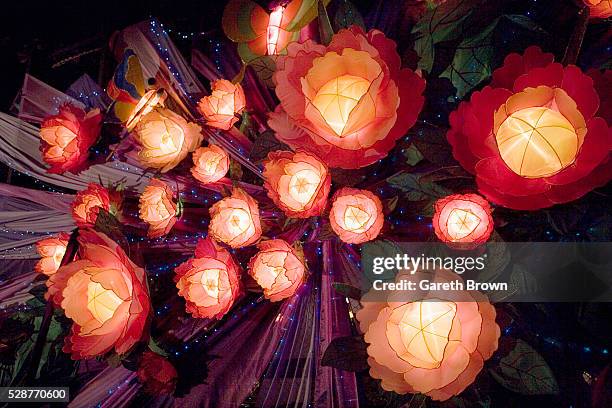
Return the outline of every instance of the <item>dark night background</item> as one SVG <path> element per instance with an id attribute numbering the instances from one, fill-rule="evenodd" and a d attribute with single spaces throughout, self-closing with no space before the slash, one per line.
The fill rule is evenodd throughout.
<path id="1" fill-rule="evenodd" d="M 170 35 L 187 59 L 194 39 L 199 36 L 223 37 L 220 24 L 225 2 L 208 0 L 192 1 L 171 0 L 99 1 L 66 0 L 53 2 L 4 0 L 1 5 L 0 28 L 0 69 L 2 85 L 0 89 L 0 110 L 5 112 L 9 110 L 20 88 L 26 71 L 62 91 L 85 72 L 104 86 L 112 74 L 116 63 L 108 51 L 107 40 L 113 31 L 155 16 L 170 30 Z M 514 321 L 505 334 L 524 339 L 541 353 L 553 370 L 562 391 L 560 396 L 525 397 L 506 391 L 488 376 L 481 381 L 481 393 L 492 396 L 492 407 L 590 407 L 590 386 L 585 379 L 585 374 L 595 377 L 609 362 L 612 348 L 611 304 L 522 304 L 503 306 L 501 317 Z M 612 186 L 608 185 L 576 202 L 531 214 L 500 209 L 496 214 L 502 219 L 513 218 L 509 223 L 498 227 L 498 233 L 507 240 L 555 241 L 576 240 L 610 241 L 612 222 L 610 215 Z M 490 0 L 480 13 L 484 15 L 506 13 L 527 15 L 547 33 L 532 35 L 510 27 L 496 38 L 496 68 L 509 52 L 522 50 L 533 43 L 554 54 L 560 61 L 576 21 L 577 4 L 570 0 Z M 612 54 L 612 32 L 608 23 L 589 24 L 577 64 L 584 68 L 601 66 Z M 457 105 L 446 102 L 454 90 L 448 81 L 437 80 L 428 85 L 427 104 L 422 115 L 446 127 L 448 114 Z M 399 13 L 395 21 L 385 22 L 387 35 L 398 42 L 401 55 L 406 59 L 414 58 L 411 53 L 410 28 L 402 26 L 402 17 Z M 352 0 L 364 17 L 375 8 L 401 9 L 401 1 Z M 432 74 L 440 73 L 452 56 L 453 47 L 449 45 L 449 53 L 438 56 Z M 13 176 L 13 183 L 35 187 L 26 176 Z M 0 164 L 0 180 L 6 181 L 7 168 Z M 82 53 L 82 57 L 64 61 Z M 502 339 L 500 348 L 506 347 Z"/>

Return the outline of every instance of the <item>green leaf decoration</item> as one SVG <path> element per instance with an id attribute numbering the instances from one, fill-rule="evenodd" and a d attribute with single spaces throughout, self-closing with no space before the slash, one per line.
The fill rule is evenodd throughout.
<path id="1" fill-rule="evenodd" d="M 369 369 L 367 362 L 367 345 L 361 336 L 348 336 L 334 339 L 330 343 L 324 353 L 321 362 L 321 366 L 328 366 L 347 371 L 357 372 Z"/>
<path id="2" fill-rule="evenodd" d="M 423 394 L 413 394 L 408 402 L 401 406 L 400 408 L 425 408 L 426 406 L 427 396 Z"/>
<path id="3" fill-rule="evenodd" d="M 449 190 L 433 182 L 422 179 L 423 174 L 417 173 L 401 172 L 388 178 L 387 181 L 391 186 L 405 192 L 405 198 L 410 201 L 419 201 L 434 198 L 440 198 L 451 193 Z"/>
<path id="4" fill-rule="evenodd" d="M 274 132 L 269 130 L 260 134 L 255 140 L 252 147 L 249 157 L 250 160 L 258 163 L 265 159 L 269 152 L 277 150 L 289 150 L 289 147 L 276 139 Z"/>
<path id="5" fill-rule="evenodd" d="M 501 359 L 498 366 L 490 371 L 493 377 L 500 385 L 514 392 L 526 395 L 553 395 L 559 393 L 559 387 L 550 368 L 542 356 L 523 340 L 518 339 L 514 348 L 509 354 Z"/>
<path id="6" fill-rule="evenodd" d="M 255 72 L 261 81 L 269 88 L 274 88 L 275 86 L 274 82 L 272 81 L 272 77 L 274 73 L 276 68 L 276 64 L 275 59 L 269 56 L 263 56 L 250 61 L 249 65 Z"/>
<path id="7" fill-rule="evenodd" d="M 403 150 L 403 153 L 406 158 L 406 163 L 411 166 L 414 166 L 420 162 L 424 157 L 417 147 L 413 144 L 411 144 L 408 148 Z"/>
<path id="8" fill-rule="evenodd" d="M 362 295 L 362 291 L 358 288 L 351 285 L 339 282 L 333 282 L 332 285 L 333 289 L 338 293 L 346 297 L 357 300 L 360 300 Z"/>
<path id="9" fill-rule="evenodd" d="M 503 17 L 516 24 L 526 29 L 542 35 L 548 35 L 548 32 L 546 31 L 540 26 L 527 16 L 519 14 L 512 14 L 508 15 L 504 15 Z"/>
<path id="10" fill-rule="evenodd" d="M 482 0 L 449 0 L 426 12 L 422 19 L 416 24 L 412 31 L 415 37 L 415 50 L 420 58 L 418 67 L 429 73 L 433 67 L 434 59 L 434 45 L 446 41 L 456 39 L 462 32 L 464 23 L 473 10 Z"/>
<path id="11" fill-rule="evenodd" d="M 485 268 L 478 273 L 477 280 L 481 282 L 492 282 L 504 272 L 511 260 L 510 253 L 506 244 L 496 232 L 494 232 L 490 240 L 486 245 L 486 257 Z"/>
<path id="12" fill-rule="evenodd" d="M 372 268 L 374 263 L 374 258 L 381 257 L 394 257 L 398 254 L 403 254 L 404 252 L 398 245 L 391 241 L 385 240 L 376 240 L 362 244 L 361 251 L 361 262 L 365 277 L 370 281 L 377 279 L 386 280 L 394 280 L 396 271 L 392 270 L 386 270 L 381 274 L 373 274 Z"/>
<path id="13" fill-rule="evenodd" d="M 365 24 L 363 18 L 356 7 L 355 7 L 351 1 L 347 0 L 344 0 L 339 3 L 336 13 L 334 16 L 334 23 L 333 25 L 335 30 L 338 31 L 341 29 L 351 27 L 349 26 L 355 25 L 359 26 L 365 30 Z"/>
<path id="14" fill-rule="evenodd" d="M 496 19 L 482 32 L 472 37 L 463 40 L 458 46 L 451 65 L 439 76 L 449 79 L 456 89 L 456 96 L 461 98 L 471 91 L 475 87 L 491 75 L 491 62 L 494 55 L 493 39 L 494 31 L 499 19 Z"/>
<path id="15" fill-rule="evenodd" d="M 427 123 L 418 123 L 409 131 L 408 135 L 413 144 L 426 160 L 434 164 L 439 164 L 445 167 L 448 166 L 449 161 L 452 161 L 452 152 L 446 137 L 447 128 Z"/>
<path id="16" fill-rule="evenodd" d="M 243 171 L 241 165 L 236 161 L 232 159 L 230 162 L 229 171 L 230 178 L 234 181 L 238 181 L 242 179 L 243 173 Z"/>
<path id="17" fill-rule="evenodd" d="M 121 226 L 117 218 L 102 208 L 100 207 L 94 228 L 95 230 L 103 233 L 120 245 L 129 257 L 129 244 L 125 236 L 122 231 Z"/>
<path id="18" fill-rule="evenodd" d="M 154 352 L 164 357 L 168 357 L 168 353 L 159 346 L 156 341 L 151 338 L 149 341 L 148 346 L 149 349 Z"/>

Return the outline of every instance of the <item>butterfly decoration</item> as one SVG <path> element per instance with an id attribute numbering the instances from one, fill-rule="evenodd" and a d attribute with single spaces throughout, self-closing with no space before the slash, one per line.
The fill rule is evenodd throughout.
<path id="1" fill-rule="evenodd" d="M 147 89 L 148 87 L 144 77 L 142 66 L 138 57 L 132 49 L 127 48 L 124 52 L 124 55 L 107 87 L 107 93 L 114 101 L 112 108 L 115 115 L 126 127 L 129 130 L 133 129 L 140 118 L 149 112 L 157 105 L 163 105 L 166 95 L 164 89 Z"/>
<path id="2" fill-rule="evenodd" d="M 244 64 L 252 66 L 264 82 L 269 85 L 274 68 L 275 56 L 286 52 L 286 48 L 289 43 L 299 39 L 301 29 L 311 22 L 317 15 L 317 0 L 293 0 L 276 3 L 269 12 L 251 0 L 230 0 L 224 11 L 222 22 L 223 29 L 228 38 L 237 44 L 238 53 Z M 325 7 L 331 0 L 322 0 Z"/>

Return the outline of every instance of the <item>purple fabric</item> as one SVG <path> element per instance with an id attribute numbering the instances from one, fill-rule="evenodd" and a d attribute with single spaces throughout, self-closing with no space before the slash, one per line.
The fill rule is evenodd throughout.
<path id="1" fill-rule="evenodd" d="M 356 378 L 354 373 L 320 365 L 323 354 L 333 339 L 351 335 L 351 327 L 348 315 L 347 305 L 343 297 L 337 294 L 331 285 L 335 281 L 333 263 L 334 256 L 331 242 L 326 240 L 323 244 L 323 269 L 321 279 L 321 297 L 319 331 L 319 348 L 320 352 L 318 358 L 314 402 L 316 408 L 345 408 L 358 407 L 358 400 Z"/>
<path id="2" fill-rule="evenodd" d="M 136 378 L 136 373 L 121 366 L 116 368 L 110 367 L 106 368 L 99 374 L 87 383 L 72 400 L 68 406 L 74 408 L 88 407 L 113 408 L 118 408 L 128 406 L 130 402 L 136 395 L 141 387 Z"/>
<path id="3" fill-rule="evenodd" d="M 25 199 L 34 203 L 39 203 L 43 204 L 50 209 L 67 212 L 70 213 L 70 205 L 74 198 L 74 196 L 69 194 L 63 194 L 47 192 L 39 190 L 36 190 L 0 183 L 0 195 Z"/>
<path id="4" fill-rule="evenodd" d="M 251 392 L 255 384 L 259 380 L 270 361 L 289 320 L 296 297 L 289 301 L 285 301 L 279 308 L 271 303 L 265 303 L 254 309 L 248 319 L 244 319 L 234 329 L 220 337 L 218 342 L 208 348 L 208 353 L 218 357 L 208 364 L 209 373 L 205 384 L 201 384 L 193 388 L 187 396 L 176 400 L 175 405 L 185 408 L 191 407 L 214 408 L 234 408 L 239 406 Z"/>
<path id="5" fill-rule="evenodd" d="M 111 100 L 103 89 L 87 74 L 84 74 L 78 79 L 67 89 L 66 94 L 78 100 L 85 105 L 87 109 L 98 108 L 103 111 L 107 109 L 111 102 Z"/>

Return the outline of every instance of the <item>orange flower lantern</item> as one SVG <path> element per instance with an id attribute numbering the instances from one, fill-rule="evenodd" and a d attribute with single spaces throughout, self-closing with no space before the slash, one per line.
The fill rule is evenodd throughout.
<path id="1" fill-rule="evenodd" d="M 212 90 L 211 95 L 205 96 L 198 102 L 198 109 L 206 121 L 206 125 L 225 130 L 229 130 L 238 120 L 237 115 L 241 114 L 245 107 L 246 103 L 244 92 L 240 84 L 236 84 L 224 79 L 220 79 L 211 83 Z"/>
<path id="2" fill-rule="evenodd" d="M 240 282 L 240 268 L 236 263 L 229 252 L 223 248 L 210 238 L 199 240 L 195 252 L 195 257 L 188 260 L 176 268 L 175 280 L 179 295 L 186 299 L 186 310 L 196 318 L 214 318 L 219 319 L 226 314 L 241 293 Z"/>
<path id="3" fill-rule="evenodd" d="M 471 248 L 487 241 L 492 233 L 494 225 L 489 204 L 485 199 L 475 194 L 458 194 L 448 196 L 436 201 L 434 207 L 435 211 L 433 219 L 433 223 L 434 231 L 437 237 L 444 242 L 451 243 L 455 246 L 466 249 Z"/>
<path id="4" fill-rule="evenodd" d="M 109 191 L 104 187 L 95 183 L 90 183 L 86 189 L 78 192 L 71 206 L 73 219 L 78 227 L 92 227 L 95 225 L 100 208 L 116 216 L 120 206 L 120 196 L 116 190 Z"/>
<path id="5" fill-rule="evenodd" d="M 329 217 L 330 223 L 333 230 L 343 242 L 354 244 L 362 243 L 375 239 L 382 229 L 384 222 L 383 207 L 379 198 L 369 191 L 350 188 L 342 188 L 335 193 L 332 199 L 332 205 Z"/>
<path id="6" fill-rule="evenodd" d="M 211 144 L 207 147 L 199 147 L 193 154 L 193 161 L 194 165 L 191 169 L 191 173 L 195 179 L 205 184 L 214 183 L 218 181 L 226 175 L 229 169 L 230 161 L 229 157 L 225 150 L 216 145 Z"/>
<path id="7" fill-rule="evenodd" d="M 276 239 L 261 242 L 258 246 L 259 251 L 249 262 L 249 273 L 264 290 L 264 296 L 268 299 L 273 302 L 279 301 L 287 298 L 293 296 L 303 281 L 305 273 L 305 266 L 303 260 L 287 242 L 281 239 Z"/>
<path id="8" fill-rule="evenodd" d="M 238 248 L 250 245 L 257 241 L 260 237 L 262 232 L 260 221 L 259 210 L 257 202 L 250 196 L 240 188 L 234 188 L 231 195 L 215 203 L 210 209 L 210 216 L 209 233 L 216 241 L 223 242 L 233 248 Z"/>
<path id="9" fill-rule="evenodd" d="M 361 298 L 362 308 L 356 315 L 368 346 L 367 351 L 371 377 L 382 380 L 381 385 L 383 389 L 401 394 L 412 393 L 422 393 L 436 400 L 447 400 L 460 393 L 473 382 L 483 367 L 484 361 L 491 357 L 497 348 L 500 329 L 495 322 L 496 312 L 485 296 L 477 292 L 463 292 L 459 295 L 452 291 L 436 291 L 435 295 L 430 293 L 404 294 L 405 298 L 398 298 L 397 293 L 389 294 L 386 301 L 380 301 L 381 292 L 374 294 L 372 290 Z M 409 273 L 398 273 L 396 282 L 410 280 L 414 281 L 426 279 L 436 284 L 461 280 L 458 275 L 447 270 L 441 270 L 434 273 L 417 272 L 414 276 Z"/>
<path id="10" fill-rule="evenodd" d="M 331 183 L 331 176 L 326 165 L 313 155 L 303 152 L 276 151 L 268 153 L 268 159 L 264 163 L 264 171 L 265 187 L 269 196 L 289 217 L 306 218 L 320 214 L 324 210 Z"/>
<path id="11" fill-rule="evenodd" d="M 600 97 L 607 98 L 610 76 L 598 74 L 592 78 L 573 65 L 565 67 L 553 61 L 553 55 L 544 53 L 536 46 L 527 48 L 524 55 L 508 54 L 502 67 L 494 71 L 491 85 L 473 93 L 470 100 L 462 102 L 450 116 L 451 127 L 446 136 L 453 149 L 453 154 L 464 168 L 475 175 L 479 190 L 489 201 L 510 208 L 522 210 L 534 210 L 578 199 L 593 189 L 606 183 L 612 176 L 612 136 L 608 124 L 612 122 L 607 104 L 599 104 Z"/>
<path id="12" fill-rule="evenodd" d="M 158 179 L 152 179 L 139 198 L 139 217 L 149 225 L 147 236 L 151 238 L 156 238 L 168 234 L 176 222 L 177 210 L 177 206 L 174 200 L 174 193 L 170 187 L 164 182 Z"/>
<path id="13" fill-rule="evenodd" d="M 144 166 L 166 172 L 178 165 L 188 154 L 196 149 L 202 142 L 201 128 L 197 124 L 188 122 L 181 116 L 168 109 L 156 109 L 143 116 L 133 131 L 141 146 L 138 155 L 139 159 Z"/>
<path id="14" fill-rule="evenodd" d="M 46 297 L 64 311 L 65 315 L 73 321 L 72 329 L 65 340 L 64 351 L 71 354 L 73 359 L 84 359 L 100 356 L 112 350 L 119 354 L 125 354 L 141 339 L 150 310 L 150 303 L 146 283 L 145 271 L 133 263 L 116 243 L 102 233 L 87 229 L 79 231 L 79 259 L 62 267 L 46 281 L 48 289 Z"/>
<path id="15" fill-rule="evenodd" d="M 37 263 L 35 267 L 36 272 L 49 276 L 55 273 L 58 269 L 65 254 L 70 235 L 68 233 L 62 232 L 56 236 L 43 239 L 36 243 L 36 249 L 41 258 Z"/>
<path id="16" fill-rule="evenodd" d="M 590 14 L 588 15 L 592 18 L 600 18 L 604 19 L 608 18 L 612 16 L 612 0 L 584 0 L 584 2 L 589 8 Z"/>
<path id="17" fill-rule="evenodd" d="M 40 131 L 41 143 L 40 147 L 44 161 L 50 166 L 48 173 L 63 173 L 68 171 L 76 174 L 86 167 L 90 148 L 96 141 L 100 132 L 102 121 L 102 115 L 99 109 L 94 109 L 87 112 L 77 107 L 68 104 L 60 107 L 57 115 L 48 117 L 42 122 Z"/>
<path id="18" fill-rule="evenodd" d="M 276 93 L 281 103 L 270 117 L 268 123 L 280 140 L 295 149 L 303 149 L 325 158 L 330 167 L 355 168 L 363 167 L 385 157 L 400 137 L 415 123 L 424 101 L 422 94 L 426 82 L 411 70 L 400 68 L 400 59 L 393 42 L 385 37 L 382 32 L 375 30 L 366 33 L 356 26 L 335 33 L 328 47 L 308 41 L 300 44 L 292 42 L 287 48 L 287 55 L 279 55 L 277 59 L 277 69 L 273 77 L 276 84 Z"/>
<path id="19" fill-rule="evenodd" d="M 142 117 L 146 115 L 159 105 L 164 106 L 164 102 L 168 96 L 164 89 L 151 89 L 142 96 L 134 108 L 127 120 L 125 125 L 127 129 L 131 131 L 135 127 Z"/>

